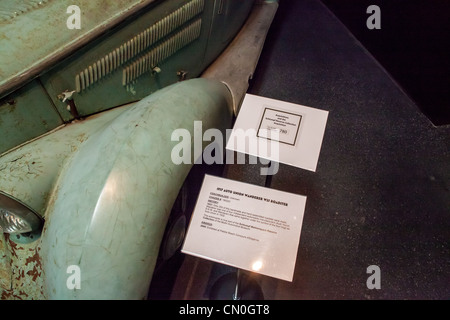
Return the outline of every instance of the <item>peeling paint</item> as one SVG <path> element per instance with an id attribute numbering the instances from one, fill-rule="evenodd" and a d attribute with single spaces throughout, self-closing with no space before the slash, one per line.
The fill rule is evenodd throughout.
<path id="1" fill-rule="evenodd" d="M 66 126 L 64 130 L 57 130 L 43 137 L 4 155 L 0 159 L 0 189 L 27 204 L 44 216 L 47 209 L 52 207 L 59 189 L 59 185 L 55 183 L 58 175 L 66 160 L 78 150 L 78 146 L 88 140 L 90 134 L 116 117 L 129 107 L 124 106 L 102 114 L 102 117 L 94 116 L 89 119 Z M 42 258 L 40 243 L 40 239 L 28 244 L 19 244 L 11 241 L 8 234 L 0 233 L 0 299 L 17 300 L 46 299 L 44 288 L 44 274 L 41 262 Z M 47 222 L 43 230 L 44 234 L 47 227 Z M 51 145 L 51 150 L 47 147 Z"/>
<path id="2" fill-rule="evenodd" d="M 8 234 L 3 234 L 0 240 L 0 254 L 9 253 L 9 261 L 7 261 L 7 267 L 2 270 L 7 272 L 6 277 L 9 273 L 10 279 L 10 283 L 1 286 L 0 293 L 2 300 L 36 300 L 45 299 L 43 287 L 43 274 L 41 260 L 39 253 L 38 241 L 28 244 L 18 244 L 10 240 Z M 0 276 L 0 280 L 3 280 L 3 276 Z M 9 266 L 9 271 L 6 270 Z"/>
<path id="3" fill-rule="evenodd" d="M 0 289 L 10 290 L 11 288 L 11 264 L 10 262 L 11 260 L 8 248 L 7 249 L 5 238 L 3 233 L 0 233 Z"/>

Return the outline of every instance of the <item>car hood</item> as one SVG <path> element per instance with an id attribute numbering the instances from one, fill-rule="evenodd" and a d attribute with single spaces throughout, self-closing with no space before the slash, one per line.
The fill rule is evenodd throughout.
<path id="1" fill-rule="evenodd" d="M 97 0 L 80 0 L 75 3 L 80 10 L 80 29 L 70 29 L 67 22 L 74 12 L 68 8 L 73 4 L 73 0 L 26 0 L 22 1 L 12 0 L 2 0 L 0 4 L 0 98 L 14 89 L 21 86 L 73 52 L 135 13 L 156 0 L 119 0 L 115 1 Z"/>

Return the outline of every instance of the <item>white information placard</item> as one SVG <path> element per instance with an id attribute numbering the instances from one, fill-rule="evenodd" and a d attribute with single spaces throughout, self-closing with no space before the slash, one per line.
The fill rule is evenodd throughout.
<path id="1" fill-rule="evenodd" d="M 298 167 L 312 171 L 316 170 L 328 116 L 328 111 L 253 95 L 246 94 L 227 144 L 226 149 Z M 279 141 L 275 153 L 267 153 L 268 149 L 275 149 L 265 146 L 274 140 Z M 271 133 L 277 131 L 276 137 Z"/>
<path id="2" fill-rule="evenodd" d="M 296 142 L 300 126 L 302 115 L 278 110 L 266 107 L 265 106 L 263 113 L 260 124 L 258 130 L 258 137 L 270 139 L 274 137 L 269 137 L 268 133 L 273 129 L 279 130 L 279 133 L 277 141 L 288 144 L 294 146 Z"/>
<path id="3" fill-rule="evenodd" d="M 280 191 L 250 184 L 213 176 L 205 175 L 203 183 L 182 249 L 184 253 L 284 280 L 292 282 L 297 254 L 306 200 L 305 196 Z"/>

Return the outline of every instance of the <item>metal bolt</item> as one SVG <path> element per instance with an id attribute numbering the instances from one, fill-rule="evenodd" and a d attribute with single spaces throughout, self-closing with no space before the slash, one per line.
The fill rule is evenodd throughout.
<path id="1" fill-rule="evenodd" d="M 73 93 L 77 92 L 75 91 L 70 91 L 70 92 L 67 90 L 61 93 L 62 94 L 57 95 L 57 98 L 63 102 L 66 102 L 68 100 L 72 100 Z"/>
<path id="2" fill-rule="evenodd" d="M 186 75 L 187 77 L 188 72 L 184 71 L 185 70 L 181 70 L 177 72 L 177 75 L 179 79 L 179 81 L 182 81 L 186 80 Z"/>
<path id="3" fill-rule="evenodd" d="M 157 73 L 161 73 L 162 69 L 157 66 L 156 66 L 152 68 L 153 74 Z"/>

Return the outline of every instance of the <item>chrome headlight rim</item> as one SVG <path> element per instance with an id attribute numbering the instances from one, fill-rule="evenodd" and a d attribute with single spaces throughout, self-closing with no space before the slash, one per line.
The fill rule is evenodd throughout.
<path id="1" fill-rule="evenodd" d="M 14 216 L 15 219 L 20 219 L 28 225 L 29 229 L 21 231 L 15 231 L 12 227 L 2 228 L 0 225 L 0 231 L 6 233 L 13 235 L 25 235 L 26 238 L 30 233 L 35 235 L 40 234 L 43 224 L 43 219 L 32 209 L 19 200 L 8 194 L 0 190 L 0 214 L 5 215 L 10 214 L 8 215 Z"/>

